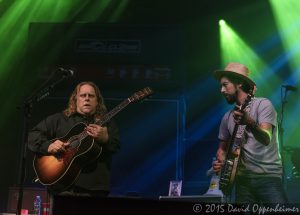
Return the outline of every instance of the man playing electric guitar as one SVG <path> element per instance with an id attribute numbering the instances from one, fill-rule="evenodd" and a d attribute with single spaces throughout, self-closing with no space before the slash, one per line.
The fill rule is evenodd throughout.
<path id="1" fill-rule="evenodd" d="M 62 112 L 51 115 L 37 125 L 30 131 L 28 139 L 29 149 L 36 153 L 35 162 L 35 169 L 38 173 L 38 178 L 55 193 L 67 195 L 104 196 L 108 195 L 110 188 L 110 166 L 113 154 L 119 150 L 120 144 L 119 132 L 116 124 L 112 121 L 107 122 L 106 124 L 101 126 L 95 123 L 105 115 L 107 111 L 103 98 L 98 87 L 93 82 L 82 82 L 77 85 L 69 99 L 68 107 Z M 84 160 L 86 164 L 81 170 L 76 165 L 82 164 Z M 82 148 L 78 150 L 76 146 L 82 144 Z M 70 161 L 70 166 L 63 166 Z M 76 159 L 70 160 L 73 155 Z M 84 148 L 86 144 L 89 148 Z M 69 183 L 67 179 L 71 177 Z M 70 148 L 73 147 L 73 152 Z"/>
<path id="2" fill-rule="evenodd" d="M 220 126 L 218 137 L 220 141 L 219 147 L 217 151 L 216 159 L 213 163 L 213 167 L 214 171 L 220 174 L 226 165 L 231 164 L 226 158 L 230 157 L 234 159 L 236 155 L 239 159 L 234 178 L 230 178 L 223 183 L 223 189 L 226 190 L 227 183 L 235 182 L 236 190 L 236 203 L 283 203 L 287 201 L 282 182 L 282 163 L 279 154 L 277 136 L 277 119 L 276 112 L 270 100 L 263 98 L 251 98 L 241 110 L 240 107 L 244 105 L 250 94 L 254 94 L 256 89 L 256 85 L 249 77 L 249 71 L 247 67 L 239 63 L 229 63 L 224 70 L 215 71 L 214 76 L 220 83 L 221 92 L 229 104 L 235 104 L 237 108 L 226 113 L 223 117 Z M 231 142 L 234 147 L 230 149 L 228 146 Z M 231 152 L 233 156 L 228 156 Z M 220 188 L 222 182 L 220 178 Z M 233 130 L 237 130 L 236 134 Z"/>

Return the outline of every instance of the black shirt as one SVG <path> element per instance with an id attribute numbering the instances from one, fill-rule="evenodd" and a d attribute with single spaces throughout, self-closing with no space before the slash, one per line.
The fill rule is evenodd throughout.
<path id="1" fill-rule="evenodd" d="M 74 185 L 87 189 L 92 190 L 102 190 L 109 191 L 110 185 L 110 169 L 112 158 L 112 154 L 118 151 L 120 147 L 119 131 L 114 121 L 110 121 L 110 122 L 106 124 L 108 131 L 108 135 L 109 137 L 108 142 L 102 145 L 96 141 L 102 148 L 102 152 L 96 161 L 83 168 L 80 175 L 75 181 Z M 28 146 L 31 151 L 42 154 L 47 154 L 49 145 L 53 142 L 54 139 L 60 138 L 66 136 L 71 129 L 77 124 L 81 122 L 87 124 L 93 123 L 93 118 L 84 116 L 77 113 L 72 115 L 69 117 L 65 116 L 64 113 L 57 113 L 48 117 L 42 121 L 37 125 L 29 132 L 28 141 Z"/>

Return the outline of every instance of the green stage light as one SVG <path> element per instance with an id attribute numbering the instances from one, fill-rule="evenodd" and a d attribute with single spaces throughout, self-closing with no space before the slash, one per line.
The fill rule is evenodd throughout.
<path id="1" fill-rule="evenodd" d="M 300 13 L 299 15 L 300 7 L 300 0 L 286 0 L 282 1 L 274 0 L 269 0 L 274 16 L 282 41 L 284 47 L 286 51 L 290 56 L 289 63 L 293 71 L 294 70 L 299 70 L 300 64 L 300 60 L 299 62 L 300 56 Z M 297 73 L 297 78 L 296 76 L 297 82 L 300 78 L 300 73 Z"/>
<path id="2" fill-rule="evenodd" d="M 226 24 L 225 20 L 221 19 L 220 21 L 219 19 L 219 25 L 222 26 Z"/>
<path id="3" fill-rule="evenodd" d="M 1 15 L 0 24 L 0 47 L 1 51 L 0 66 L 0 83 L 3 92 L 9 91 L 11 92 L 6 98 L 6 102 L 0 107 L 1 117 L 0 126 L 5 126 L 5 119 L 9 118 L 12 108 L 15 108 L 19 98 L 27 95 L 20 95 L 20 91 L 25 94 L 31 86 L 24 84 L 24 80 L 28 80 L 26 71 L 20 66 L 22 62 L 26 62 L 26 50 L 28 38 L 28 32 L 31 22 L 58 23 L 95 22 L 99 21 L 104 22 L 117 22 L 128 5 L 128 0 L 110 1 L 112 0 L 94 1 L 71 0 L 69 1 L 35 1 L 23 0 L 21 1 L 14 1 L 5 9 Z M 35 36 L 37 38 L 36 44 L 40 44 L 38 40 L 42 40 L 47 37 L 47 32 L 52 30 L 49 29 Z M 50 61 L 55 57 L 55 53 L 45 53 L 44 59 Z M 66 38 L 77 32 L 66 28 Z M 17 89 L 10 91 L 15 85 Z M 30 45 L 35 48 L 35 43 Z M 61 50 L 55 50 L 56 53 Z"/>
<path id="4" fill-rule="evenodd" d="M 281 81 L 276 75 L 270 73 L 271 69 L 268 66 L 253 50 L 226 22 L 219 27 L 220 31 L 220 46 L 221 60 L 223 67 L 229 62 L 239 62 L 247 65 L 251 72 L 250 77 L 258 84 L 258 88 L 257 95 L 262 95 L 266 96 L 272 94 L 272 86 L 276 86 L 280 85 Z M 269 72 L 269 76 L 268 79 L 268 83 L 265 83 L 266 77 Z"/>
<path id="5" fill-rule="evenodd" d="M 122 0 L 117 6 L 115 10 L 113 12 L 109 19 L 109 22 L 115 22 L 119 20 L 121 15 L 126 8 L 128 4 L 128 1 L 130 0 Z"/>
<path id="6" fill-rule="evenodd" d="M 277 26 L 285 51 L 285 56 L 288 57 L 286 61 L 292 71 L 287 80 L 295 83 L 299 83 L 300 79 L 300 59 L 300 13 L 299 15 L 300 7 L 300 0 L 286 0 L 282 1 L 274 0 L 269 0 L 274 16 Z M 300 125 L 297 119 L 300 113 L 300 101 L 299 94 L 292 93 L 288 98 L 289 101 L 286 106 L 284 128 L 284 140 L 282 144 L 284 147 L 288 146 L 298 148 L 299 144 L 300 132 L 299 133 Z M 290 161 L 287 158 L 286 161 Z"/>

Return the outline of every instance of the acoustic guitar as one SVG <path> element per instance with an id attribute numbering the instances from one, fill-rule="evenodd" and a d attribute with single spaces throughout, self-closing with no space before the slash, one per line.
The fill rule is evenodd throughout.
<path id="1" fill-rule="evenodd" d="M 33 167 L 39 182 L 50 189 L 54 193 L 60 192 L 65 190 L 73 184 L 83 168 L 88 164 L 96 160 L 101 155 L 102 147 L 95 143 L 94 138 L 88 135 L 85 129 L 87 125 L 84 123 L 78 123 L 70 129 L 70 131 L 64 136 L 53 140 L 53 142 L 58 139 L 67 145 L 65 152 L 55 155 L 46 155 L 36 154 L 33 161 Z M 131 103 L 144 99 L 153 93 L 152 88 L 147 87 L 135 93 L 123 101 L 109 112 L 100 119 L 94 123 L 101 126 L 108 122 L 114 116 Z"/>

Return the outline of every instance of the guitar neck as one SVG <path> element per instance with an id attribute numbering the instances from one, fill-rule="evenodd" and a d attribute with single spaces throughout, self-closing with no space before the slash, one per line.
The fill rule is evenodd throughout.
<path id="1" fill-rule="evenodd" d="M 153 92 L 151 88 L 147 87 L 143 89 L 142 90 L 135 93 L 131 96 L 124 100 L 118 105 L 115 107 L 109 112 L 105 114 L 102 118 L 102 119 L 96 121 L 95 123 L 101 126 L 108 122 L 114 116 L 122 110 L 129 104 L 133 102 L 139 101 L 147 96 L 151 95 Z"/>
<path id="2" fill-rule="evenodd" d="M 235 140 L 236 136 L 239 126 L 238 124 L 235 124 L 233 132 L 229 143 L 226 148 L 226 160 L 232 158 L 233 156 L 232 151 Z"/>
<path id="3" fill-rule="evenodd" d="M 236 140 L 237 133 L 239 128 L 239 124 L 235 124 L 233 132 L 231 136 L 231 138 L 229 144 L 227 145 L 226 152 L 226 160 L 230 158 L 233 158 L 234 156 L 231 151 L 233 148 L 233 146 Z M 239 110 L 240 110 L 244 111 L 245 109 L 249 104 L 251 100 L 253 95 L 251 94 L 253 93 L 249 93 L 247 97 L 245 102 L 244 103 L 240 108 Z"/>
<path id="4" fill-rule="evenodd" d="M 104 115 L 102 119 L 96 121 L 95 123 L 101 126 L 110 121 L 112 117 L 113 117 L 122 110 L 129 104 L 130 104 L 131 101 L 127 98 L 118 105 L 111 110 L 111 111 Z"/>

